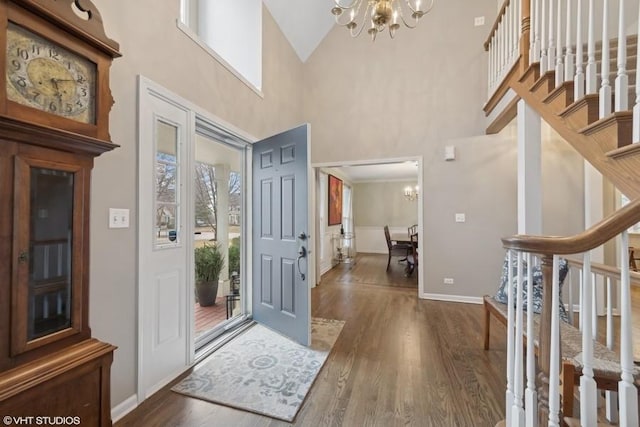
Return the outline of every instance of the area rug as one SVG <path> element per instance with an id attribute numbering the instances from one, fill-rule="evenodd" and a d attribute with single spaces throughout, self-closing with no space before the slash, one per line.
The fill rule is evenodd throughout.
<path id="1" fill-rule="evenodd" d="M 173 391 L 193 397 L 209 401 L 287 421 L 293 421 L 315 379 L 326 360 L 344 325 L 345 321 L 312 318 L 312 344 L 310 348 L 301 345 L 261 325 L 257 324 L 222 347 L 197 366 L 191 374 L 172 388 Z"/>

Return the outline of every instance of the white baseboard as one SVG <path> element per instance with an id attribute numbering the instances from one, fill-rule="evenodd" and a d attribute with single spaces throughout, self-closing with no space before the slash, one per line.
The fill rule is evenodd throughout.
<path id="1" fill-rule="evenodd" d="M 134 410 L 138 405 L 138 399 L 137 394 L 134 394 L 113 408 L 111 410 L 111 416 L 113 423 L 118 421 L 130 412 Z"/>
<path id="2" fill-rule="evenodd" d="M 438 294 L 430 293 L 422 293 L 419 298 L 424 299 L 449 302 L 455 302 L 473 304 L 483 304 L 483 300 L 482 297 L 461 296 L 455 295 Z"/>

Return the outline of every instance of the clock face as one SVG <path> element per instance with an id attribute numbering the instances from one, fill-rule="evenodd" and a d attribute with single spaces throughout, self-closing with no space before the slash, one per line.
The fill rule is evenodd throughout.
<path id="1" fill-rule="evenodd" d="M 87 59 L 73 53 L 10 22 L 7 33 L 6 72 L 7 96 L 9 100 L 50 113 L 85 123 L 95 124 L 95 99 L 96 65 Z"/>

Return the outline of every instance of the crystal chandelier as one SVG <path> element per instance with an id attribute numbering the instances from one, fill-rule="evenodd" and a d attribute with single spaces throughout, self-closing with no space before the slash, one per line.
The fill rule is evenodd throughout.
<path id="1" fill-rule="evenodd" d="M 410 201 L 414 201 L 418 198 L 419 190 L 419 186 L 416 185 L 415 187 L 407 186 L 404 190 L 404 197 Z"/>
<path id="2" fill-rule="evenodd" d="M 430 4 L 425 10 L 421 9 L 421 0 L 353 0 L 347 5 L 342 5 L 340 0 L 335 0 L 335 5 L 331 11 L 335 18 L 337 24 L 348 28 L 352 37 L 357 37 L 367 25 L 369 27 L 367 33 L 375 40 L 377 33 L 382 32 L 387 28 L 392 39 L 400 26 L 399 20 L 408 28 L 415 28 L 419 19 L 432 9 L 434 0 L 426 0 Z M 347 20 L 342 18 L 344 11 L 349 11 Z"/>

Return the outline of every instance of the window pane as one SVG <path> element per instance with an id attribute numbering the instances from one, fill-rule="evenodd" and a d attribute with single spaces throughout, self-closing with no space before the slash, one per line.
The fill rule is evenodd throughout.
<path id="1" fill-rule="evenodd" d="M 73 215 L 73 197 L 74 175 L 68 172 L 38 168 L 32 168 L 31 173 L 30 208 L 30 221 L 31 229 L 29 251 L 29 288 L 28 341 L 71 327 L 71 284 L 72 276 L 71 262 Z"/>
<path id="2" fill-rule="evenodd" d="M 177 215 L 179 203 L 180 203 L 178 190 L 179 186 L 178 174 L 179 168 L 179 160 L 177 156 L 178 148 L 178 131 L 177 127 L 161 121 L 156 121 L 156 155 L 155 216 L 154 220 L 155 228 L 155 245 L 159 246 L 179 242 L 179 236 L 178 229 L 179 219 Z"/>

